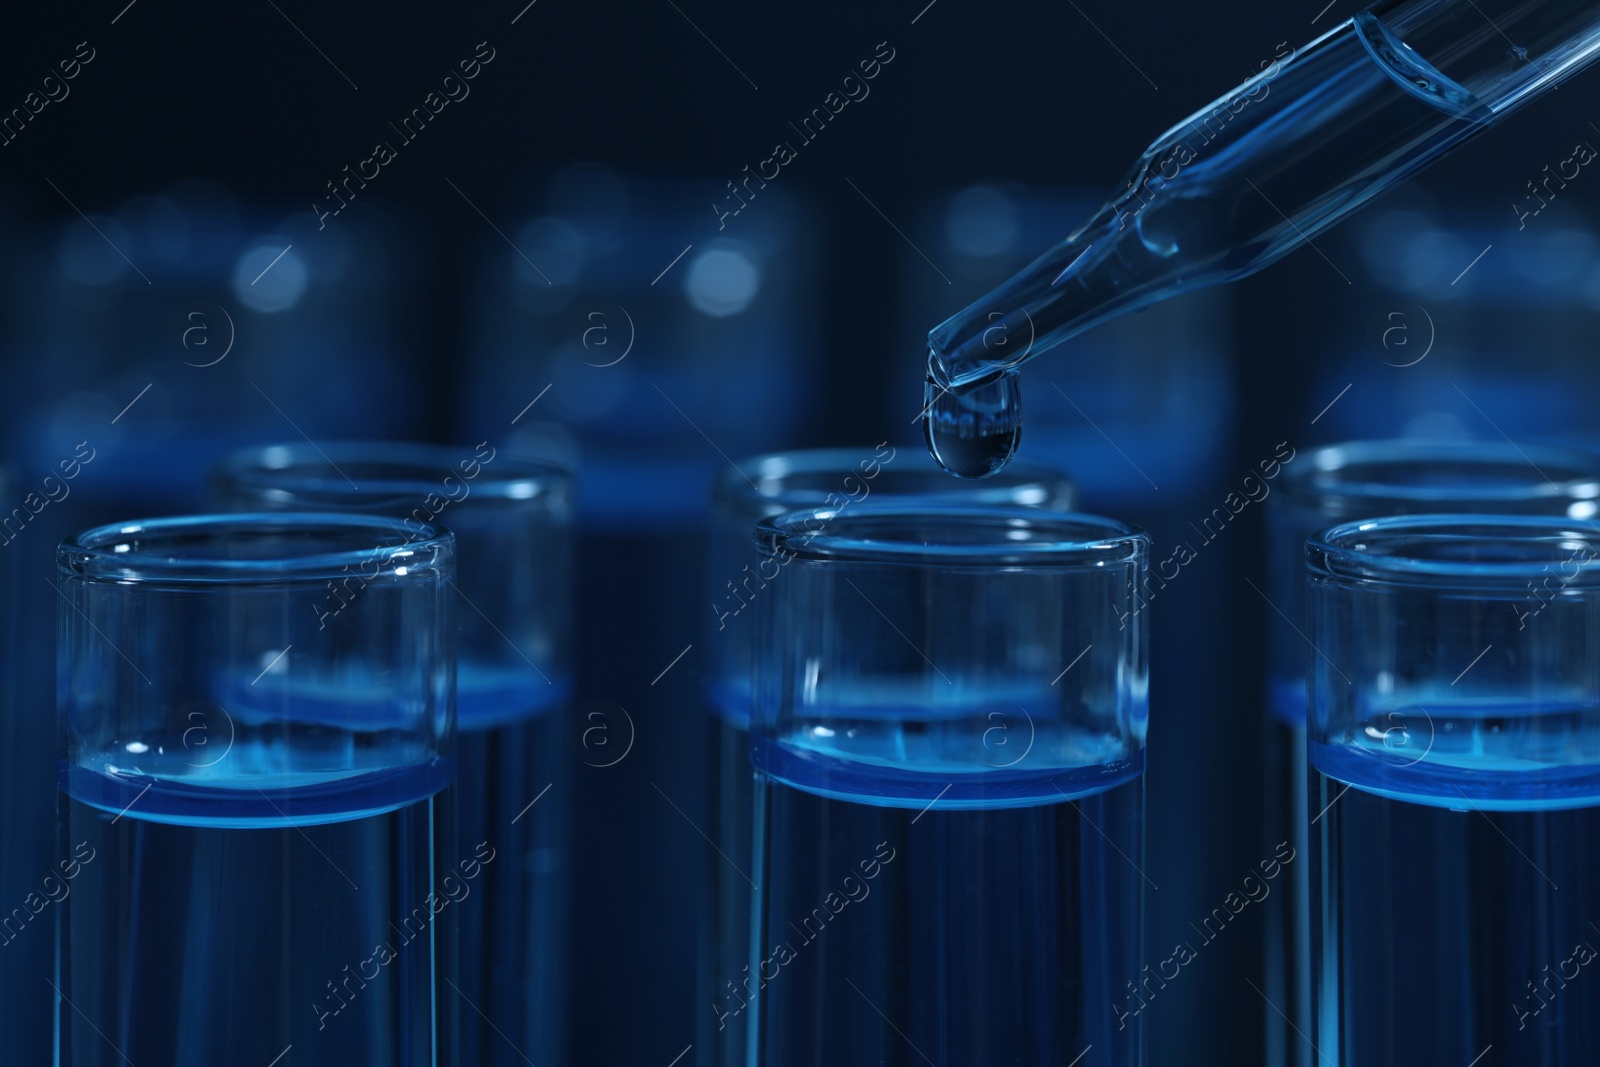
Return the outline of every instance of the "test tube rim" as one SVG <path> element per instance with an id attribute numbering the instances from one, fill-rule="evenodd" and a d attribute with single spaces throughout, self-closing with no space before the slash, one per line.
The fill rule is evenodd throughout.
<path id="1" fill-rule="evenodd" d="M 1503 593 L 1519 597 L 1528 595 L 1528 582 L 1559 573 L 1562 593 L 1569 596 L 1581 591 L 1600 590 L 1600 525 L 1552 515 L 1425 513 L 1351 521 L 1330 526 L 1307 539 L 1303 553 L 1311 581 L 1356 587 L 1422 587 L 1444 592 Z M 1551 553 L 1548 558 L 1494 562 L 1422 558 L 1414 554 L 1375 552 L 1369 546 L 1374 540 L 1426 537 L 1469 537 L 1505 548 L 1579 542 L 1562 556 Z M 1551 567 L 1575 561 L 1577 573 L 1554 572 Z M 1587 559 L 1577 560 L 1577 551 L 1593 552 Z"/>
<path id="2" fill-rule="evenodd" d="M 1146 531 L 1119 520 L 1083 512 L 1055 512 L 1022 506 L 933 504 L 910 500 L 885 503 L 865 502 L 836 509 L 822 508 L 797 509 L 763 519 L 756 525 L 755 544 L 763 555 L 813 562 L 878 564 L 887 563 L 945 569 L 949 568 L 1069 570 L 1115 565 L 1145 565 L 1151 540 Z M 976 528 L 984 524 L 995 528 L 1052 527 L 1062 534 L 1047 541 L 1025 544 L 999 537 L 983 542 L 932 543 L 922 540 L 883 540 L 848 535 L 866 523 L 910 525 L 940 523 Z M 802 523 L 822 522 L 822 530 L 803 529 Z"/>
<path id="3" fill-rule="evenodd" d="M 66 537 L 57 548 L 57 571 L 64 580 L 123 584 L 158 583 L 178 586 L 224 582 L 243 584 L 309 583 L 355 576 L 369 582 L 377 577 L 361 575 L 360 567 L 381 555 L 385 562 L 404 558 L 403 570 L 379 568 L 384 581 L 420 582 L 454 575 L 455 535 L 440 524 L 419 524 L 412 531 L 383 516 L 332 512 L 243 512 L 170 516 L 101 524 Z M 369 543 L 357 548 L 246 558 L 158 555 L 155 545 L 118 553 L 114 546 L 139 533 L 166 538 L 226 533 L 229 529 L 258 534 L 267 526 L 287 531 L 342 533 L 348 538 L 370 533 Z"/>
<path id="4" fill-rule="evenodd" d="M 1287 470 L 1283 490 L 1291 502 L 1334 520 L 1351 521 L 1397 513 L 1444 513 L 1457 510 L 1456 505 L 1474 502 L 1485 510 L 1543 510 L 1562 499 L 1578 506 L 1600 498 L 1600 456 L 1578 449 L 1546 445 L 1523 445 L 1487 440 L 1403 439 L 1359 439 L 1316 447 L 1307 458 L 1312 462 Z M 1499 487 L 1404 483 L 1370 477 L 1344 481 L 1340 472 L 1360 468 L 1384 467 L 1421 469 L 1443 462 L 1527 472 L 1526 481 L 1509 481 Z"/>
<path id="5" fill-rule="evenodd" d="M 876 449 L 837 447 L 775 451 L 746 456 L 732 468 L 719 470 L 712 480 L 711 501 L 718 513 L 748 518 L 750 522 L 796 510 L 825 507 L 829 493 L 850 494 L 843 480 L 853 477 L 869 483 L 878 475 L 867 477 L 858 465 L 876 457 Z M 1043 506 L 1045 510 L 1063 513 L 1075 511 L 1079 489 L 1069 473 L 1042 463 L 1015 460 L 993 476 L 976 483 L 957 479 L 940 469 L 922 447 L 905 446 L 906 455 L 918 468 L 912 473 L 948 482 L 947 491 L 908 492 L 889 490 L 887 494 L 898 500 L 917 498 L 933 501 L 963 500 L 986 504 L 1027 506 L 1035 502 L 1016 498 L 1018 493 L 1037 488 L 1042 502 L 1054 496 L 1066 500 L 1066 507 Z M 769 482 L 801 475 L 836 478 L 828 487 L 764 490 Z M 883 461 L 879 473 L 897 477 L 906 472 Z"/>
<path id="6" fill-rule="evenodd" d="M 507 454 L 479 464 L 478 473 L 466 479 L 459 465 L 477 458 L 472 446 L 392 440 L 343 440 L 316 445 L 290 442 L 238 449 L 225 455 L 211 470 L 213 488 L 228 500 L 251 500 L 288 507 L 348 503 L 356 509 L 381 509 L 392 502 L 418 500 L 435 493 L 454 507 L 471 506 L 467 501 L 488 499 L 504 505 L 545 507 L 558 491 L 570 498 L 575 476 L 573 469 L 554 460 Z M 393 467 L 413 477 L 387 477 L 369 472 L 354 486 L 346 476 L 351 466 Z M 441 491 L 448 476 L 471 486 L 467 494 L 454 500 Z M 285 474 L 302 466 L 315 473 Z M 283 463 L 268 465 L 274 456 L 283 456 Z"/>

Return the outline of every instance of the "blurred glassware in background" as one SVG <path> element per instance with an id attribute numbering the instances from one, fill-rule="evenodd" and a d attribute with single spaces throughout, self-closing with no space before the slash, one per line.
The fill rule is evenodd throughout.
<path id="1" fill-rule="evenodd" d="M 1561 200 L 1521 223 L 1507 202 L 1428 198 L 1413 190 L 1348 230 L 1330 252 L 1358 287 L 1350 299 L 1356 312 L 1339 318 L 1316 352 L 1315 407 L 1349 390 L 1318 422 L 1333 439 L 1412 437 L 1479 439 L 1499 437 L 1600 449 L 1600 429 L 1587 398 L 1600 391 L 1600 363 L 1593 359 L 1593 340 L 1600 327 L 1600 234 L 1582 213 Z"/>
<path id="2" fill-rule="evenodd" d="M 705 863 L 685 861 L 710 849 L 706 839 L 708 772 L 697 686 L 704 664 L 705 485 L 734 456 L 788 445 L 811 428 L 817 316 L 811 292 L 817 226 L 802 205 L 771 183 L 720 231 L 705 204 L 727 193 L 720 178 L 672 181 L 625 174 L 594 164 L 573 164 L 544 178 L 526 200 L 523 215 L 502 224 L 509 241 L 487 231 L 464 280 L 468 321 L 456 426 L 473 440 L 503 425 L 506 451 L 569 449 L 577 456 L 580 495 L 574 729 L 570 748 L 576 767 L 575 882 L 583 887 L 587 920 L 573 925 L 572 1040 L 593 1062 L 634 1062 L 655 1057 L 705 1005 L 695 998 L 696 927 L 683 918 L 700 914 Z"/>
<path id="3" fill-rule="evenodd" d="M 191 511 L 200 506 L 205 469 L 222 449 L 268 439 L 414 433 L 425 414 L 426 395 L 415 387 L 422 245 L 415 228 L 373 203 L 319 231 L 304 204 L 242 200 L 211 181 L 184 180 L 157 194 L 133 196 L 104 214 L 69 215 L 6 230 L 10 259 L 3 300 L 8 375 L 0 442 L 16 464 L 17 484 L 1 505 L 0 551 L 20 556 L 19 610 L 24 618 L 49 618 L 59 597 L 44 576 L 52 574 L 54 547 L 66 534 L 131 514 Z M 1 1027 L 18 1062 L 45 1062 L 50 1054 L 48 973 L 53 965 L 48 947 L 29 937 L 11 945 L 0 978 L 0 1016 L 16 1025 Z M 18 726 L 18 777 L 9 787 L 41 804 L 55 791 L 49 716 L 29 713 Z M 18 706 L 37 710 L 53 703 L 54 649 L 48 628 L 31 626 L 19 633 Z M 14 829 L 26 859 L 16 877 L 49 868 L 56 850 L 43 819 L 24 821 Z"/>
<path id="4" fill-rule="evenodd" d="M 756 550 L 755 529 L 759 520 L 802 508 L 836 508 L 843 512 L 867 500 L 928 505 L 1007 505 L 1070 513 L 1076 506 L 1076 491 L 1068 474 L 1022 461 L 981 482 L 959 481 L 938 468 L 922 448 L 896 449 L 886 444 L 875 447 L 814 449 L 741 458 L 734 469 L 719 470 L 713 478 L 709 600 L 712 615 L 704 641 L 711 666 L 702 676 L 708 723 L 709 835 L 717 849 L 707 856 L 699 942 L 700 961 L 695 1018 L 697 1057 L 702 1067 L 740 1067 L 746 1062 L 747 1016 L 717 1019 L 700 1001 L 718 1005 L 726 995 L 725 982 L 749 963 L 752 917 L 746 872 L 753 871 L 753 770 L 749 758 L 750 683 L 755 635 L 755 600 L 773 595 L 767 588 L 781 573 Z"/>
<path id="5" fill-rule="evenodd" d="M 1313 1017 L 1309 1040 L 1330 1067 L 1400 1067 L 1408 1064 L 1491 1062 L 1517 1067 L 1577 1067 L 1594 1063 L 1600 1030 L 1595 987 L 1581 969 L 1596 957 L 1593 908 L 1600 887 L 1592 846 L 1600 830 L 1600 664 L 1600 539 L 1592 522 L 1545 516 L 1432 514 L 1347 522 L 1318 533 L 1306 546 L 1308 638 L 1320 653 L 1310 659 L 1309 802 L 1317 812 L 1311 853 Z"/>
<path id="6" fill-rule="evenodd" d="M 887 499 L 763 519 L 755 535 L 762 558 L 785 572 L 757 604 L 750 757 L 755 769 L 752 950 L 711 1008 L 719 1019 L 747 1016 L 750 1067 L 912 1060 L 912 1052 L 933 1049 L 943 1062 L 1069 1064 L 1091 1047 L 1101 1063 L 1129 1067 L 1142 1063 L 1140 1002 L 1122 991 L 1142 979 L 1144 743 L 1148 722 L 1148 617 L 1136 600 L 1150 549 L 1146 535 L 1114 520 L 1011 506 Z"/>
<path id="7" fill-rule="evenodd" d="M 1498 513 L 1565 517 L 1590 525 L 1600 510 L 1600 457 L 1581 451 L 1495 441 L 1403 439 L 1351 442 L 1305 451 L 1286 467 L 1278 492 L 1268 500 L 1269 552 L 1268 597 L 1281 613 L 1268 630 L 1265 845 L 1291 839 L 1297 854 L 1309 855 L 1310 837 L 1305 751 L 1307 673 L 1313 654 L 1307 644 L 1305 545 L 1311 536 L 1335 523 L 1423 513 Z M 1285 1010 L 1276 1022 L 1269 1016 L 1269 1062 L 1310 1066 L 1315 1054 L 1290 1027 L 1306 1035 L 1311 1024 L 1309 864 L 1294 867 L 1293 895 L 1281 893 L 1268 902 L 1267 997 Z"/>
<path id="8" fill-rule="evenodd" d="M 88 435 L 96 448 L 101 498 L 137 500 L 145 509 L 196 505 L 206 469 L 219 450 L 298 433 L 349 438 L 414 430 L 425 416 L 425 397 L 409 385 L 415 369 L 420 247 L 415 229 L 375 206 L 319 230 L 301 206 L 243 202 L 213 183 L 186 180 L 160 194 L 133 196 L 109 215 L 38 226 L 24 238 L 18 262 L 53 265 L 52 271 L 14 270 L 7 286 L 20 360 L 8 435 L 19 457 L 47 463 Z"/>
<path id="9" fill-rule="evenodd" d="M 448 596 L 462 601 L 456 613 L 457 803 L 461 841 L 469 848 L 485 843 L 503 858 L 480 880 L 477 900 L 460 905 L 461 957 L 459 993 L 473 1009 L 461 1014 L 461 1061 L 488 1067 L 508 1067 L 527 1058 L 554 1066 L 565 1062 L 566 964 L 570 862 L 565 837 L 570 771 L 565 744 L 565 710 L 570 689 L 572 524 L 575 489 L 570 470 L 501 454 L 486 442 L 475 448 L 388 442 L 277 445 L 233 453 L 212 472 L 216 504 L 230 511 L 357 512 L 387 516 L 405 534 L 439 521 L 455 534 L 457 568 Z M 328 627 L 363 593 L 360 574 L 330 587 L 305 608 Z"/>
<path id="10" fill-rule="evenodd" d="M 502 415 L 508 423 L 525 413 L 569 427 L 581 450 L 580 509 L 585 527 L 617 529 L 646 511 L 688 524 L 701 520 L 705 479 L 731 455 L 743 454 L 802 430 L 814 376 L 805 372 L 816 341 L 805 282 L 812 252 L 805 212 L 779 189 L 766 189 L 735 224 L 719 232 L 702 217 L 704 195 L 718 190 L 714 178 L 698 182 L 627 177 L 599 164 L 575 164 L 549 177 L 524 220 L 506 227 L 513 248 L 490 235 L 468 274 L 467 362 L 456 426 L 469 437 Z"/>
<path id="11" fill-rule="evenodd" d="M 357 1067 L 431 1067 L 454 1058 L 456 934 L 463 901 L 493 873 L 493 854 L 468 850 L 455 835 L 455 556 L 453 535 L 430 523 L 403 530 L 376 516 L 253 513 L 112 523 L 68 538 L 58 550 L 59 682 L 60 858 L 35 875 L 52 901 L 57 963 L 39 982 L 52 991 L 57 1065 L 91 1067 L 124 1061 L 203 1067 L 313 1048 L 318 1061 Z M 350 573 L 360 574 L 358 593 L 331 622 L 313 610 Z"/>
<path id="12" fill-rule="evenodd" d="M 1235 398 L 1230 351 L 1229 289 L 1195 292 L 1107 322 L 1071 341 L 1073 356 L 1031 364 L 1019 457 L 1071 471 L 1087 510 L 1127 517 L 1149 531 L 1162 556 L 1188 541 L 1202 557 L 1154 596 L 1151 683 L 1157 699 L 1182 700 L 1185 712 L 1165 719 L 1149 741 L 1148 840 L 1151 878 L 1163 888 L 1147 900 L 1148 927 L 1155 945 L 1189 938 L 1194 916 L 1204 914 L 1258 857 L 1254 838 L 1217 840 L 1216 827 L 1253 824 L 1260 808 L 1253 763 L 1241 768 L 1231 738 L 1252 726 L 1254 709 L 1240 700 L 1229 674 L 1230 647 L 1225 627 L 1203 624 L 1232 593 L 1234 531 L 1223 535 L 1223 547 L 1208 547 L 1192 526 L 1238 484 L 1227 464 L 1231 454 Z M 985 182 L 960 189 L 933 201 L 910 232 L 915 246 L 900 255 L 905 316 L 896 349 L 906 359 L 891 384 L 924 372 L 926 330 L 1025 267 L 1039 251 L 1039 236 L 1070 232 L 1099 204 L 1098 192 L 1070 192 Z M 1201 1045 L 1227 1059 L 1241 1033 L 1234 993 L 1216 982 L 1176 984 L 1144 1022 L 1150 1062 L 1180 1062 Z M 1005 319 L 1016 308 L 994 308 L 984 343 L 996 358 L 1012 358 L 1035 339 Z M 925 451 L 902 388 L 890 389 L 892 425 L 905 426 L 907 450 Z M 1254 954 L 1241 937 L 1207 955 L 1239 952 L 1246 967 Z M 1233 1058 L 1256 1054 L 1245 1046 Z"/>

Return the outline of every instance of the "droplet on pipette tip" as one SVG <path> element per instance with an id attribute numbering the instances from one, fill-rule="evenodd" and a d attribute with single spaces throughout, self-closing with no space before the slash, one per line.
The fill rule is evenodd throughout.
<path id="1" fill-rule="evenodd" d="M 947 472 L 961 478 L 975 479 L 990 476 L 1004 468 L 1016 451 L 1021 436 L 1021 405 L 1018 375 L 1007 373 L 991 381 L 962 389 L 945 389 L 930 379 L 925 388 L 925 408 L 922 421 L 925 440 L 932 456 Z"/>

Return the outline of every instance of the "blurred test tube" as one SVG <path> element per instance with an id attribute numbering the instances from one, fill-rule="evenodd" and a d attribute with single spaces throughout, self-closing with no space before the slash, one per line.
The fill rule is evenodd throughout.
<path id="1" fill-rule="evenodd" d="M 456 431 L 475 440 L 497 433 L 510 453 L 574 463 L 579 474 L 576 699 L 571 757 L 584 765 L 575 776 L 574 879 L 587 917 L 574 923 L 572 1044 L 594 1062 L 642 1061 L 679 1036 L 691 1014 L 695 967 L 694 922 L 704 866 L 690 859 L 706 849 L 706 771 L 697 682 L 705 666 L 704 634 L 705 483 L 735 457 L 793 445 L 807 429 L 814 348 L 807 278 L 813 227 L 801 203 L 770 185 L 720 231 L 704 203 L 726 194 L 718 179 L 662 180 L 628 175 L 594 164 L 573 164 L 536 184 L 519 219 L 501 225 L 508 240 L 487 233 L 467 275 L 468 323 Z M 622 953 L 639 965 L 617 969 Z"/>

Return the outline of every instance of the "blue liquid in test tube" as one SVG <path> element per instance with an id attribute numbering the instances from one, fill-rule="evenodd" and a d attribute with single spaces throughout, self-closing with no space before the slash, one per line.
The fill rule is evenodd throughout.
<path id="1" fill-rule="evenodd" d="M 460 984 L 463 1062 L 487 1065 L 563 1062 L 567 915 L 565 708 L 568 691 L 568 584 L 574 479 L 566 469 L 505 454 L 487 444 L 456 447 L 391 443 L 274 446 L 237 453 L 218 465 L 213 482 L 219 505 L 237 509 L 333 509 L 383 515 L 402 532 L 436 519 L 456 533 L 459 574 L 449 592 L 457 607 L 458 806 L 461 841 L 468 851 L 481 846 L 498 857 L 461 899 L 462 965 Z M 326 589 L 318 613 L 333 627 L 345 601 L 360 602 L 342 581 Z"/>
<path id="2" fill-rule="evenodd" d="M 195 1067 L 271 1060 L 292 1046 L 296 1057 L 357 1067 L 434 1067 L 450 1055 L 453 1005 L 436 997 L 453 974 L 455 914 L 435 906 L 455 862 L 448 786 L 453 780 L 453 537 L 430 524 L 402 537 L 383 521 L 357 516 L 251 515 L 161 519 L 99 527 L 64 542 L 58 554 L 61 760 L 59 896 L 52 894 L 59 960 L 54 985 L 58 1064 L 85 1067 L 127 1062 Z M 310 605 L 346 564 L 369 572 L 360 596 L 330 627 L 319 630 Z M 248 706 L 221 684 L 237 676 L 256 680 Z M 302 685 L 320 693 L 320 703 L 302 699 Z"/>
<path id="3" fill-rule="evenodd" d="M 1099 1063 L 1139 1064 L 1142 1021 L 1123 1007 L 1123 992 L 1141 978 L 1143 744 L 1147 719 L 1146 617 L 1132 601 L 1149 544 L 1143 534 L 1106 519 L 1012 507 L 867 503 L 856 509 L 797 511 L 763 521 L 756 534 L 761 553 L 784 567 L 759 618 L 750 754 L 757 770 L 751 891 L 758 923 L 747 966 L 726 979 L 717 1017 L 746 1017 L 750 1064 L 981 1062 L 1067 1067 L 1090 1046 Z"/>
<path id="4" fill-rule="evenodd" d="M 1595 1062 L 1600 1049 L 1600 988 L 1584 981 L 1600 940 L 1594 924 L 1600 877 L 1592 846 L 1600 829 L 1600 666 L 1592 652 L 1600 627 L 1600 540 L 1592 523 L 1559 518 L 1477 515 L 1420 515 L 1341 524 L 1320 533 L 1307 544 L 1311 638 L 1325 655 L 1312 660 L 1308 734 L 1313 824 L 1313 1040 L 1323 1061 L 1336 1067 L 1489 1061 L 1514 1067 L 1574 1067 Z"/>
<path id="5" fill-rule="evenodd" d="M 772 595 L 768 585 L 783 579 L 770 562 L 764 567 L 751 537 L 759 520 L 796 509 L 834 504 L 846 510 L 869 500 L 919 501 L 929 504 L 994 504 L 1035 507 L 1054 512 L 1072 511 L 1077 494 L 1068 475 L 1036 464 L 1017 463 L 982 483 L 956 481 L 937 468 L 924 451 L 886 446 L 808 450 L 752 456 L 714 478 L 710 595 L 714 619 L 705 642 L 715 666 L 708 674 L 706 696 L 711 728 L 708 761 L 712 825 L 707 829 L 717 848 L 708 858 L 701 940 L 701 965 L 696 1006 L 697 1052 L 704 1067 L 744 1064 L 747 1032 L 742 1014 L 719 1019 L 702 1001 L 723 1004 L 725 979 L 747 964 L 751 935 L 750 888 L 743 873 L 751 870 L 753 773 L 749 758 L 750 682 L 756 598 Z"/>
<path id="6" fill-rule="evenodd" d="M 1580 451 L 1496 441 L 1402 440 L 1349 442 L 1305 451 L 1285 466 L 1279 489 L 1267 502 L 1270 539 L 1269 596 L 1294 626 L 1281 620 L 1269 632 L 1266 835 L 1269 848 L 1290 840 L 1298 858 L 1309 857 L 1311 831 L 1305 756 L 1308 660 L 1315 655 L 1307 644 L 1304 548 L 1307 538 L 1332 524 L 1359 519 L 1432 512 L 1494 512 L 1591 518 L 1600 502 L 1600 458 Z M 1309 948 L 1311 936 L 1309 862 L 1292 863 L 1294 894 L 1276 894 L 1268 900 L 1267 995 L 1286 1015 L 1269 1014 L 1269 1047 L 1282 1050 L 1285 1063 L 1311 1067 L 1316 1054 L 1289 1025 L 1309 1034 L 1311 1010 Z"/>

